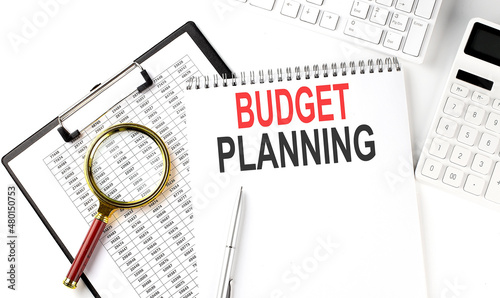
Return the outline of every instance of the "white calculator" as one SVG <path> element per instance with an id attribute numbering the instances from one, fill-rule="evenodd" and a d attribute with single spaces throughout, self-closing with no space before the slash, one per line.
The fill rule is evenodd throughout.
<path id="1" fill-rule="evenodd" d="M 415 63 L 422 63 L 433 31 L 442 0 L 306 0 L 231 0 L 242 2 L 244 7 L 278 19 L 290 23 L 343 40 L 379 51 L 391 56 L 396 56 Z"/>
<path id="2" fill-rule="evenodd" d="M 476 18 L 471 20 L 467 28 L 451 70 L 440 101 L 439 108 L 434 119 L 416 169 L 416 175 L 417 179 L 486 203 L 487 205 L 500 206 L 500 25 L 481 19 Z"/>

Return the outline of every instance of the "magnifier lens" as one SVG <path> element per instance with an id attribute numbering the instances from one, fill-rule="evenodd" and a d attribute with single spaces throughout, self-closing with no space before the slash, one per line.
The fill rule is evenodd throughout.
<path id="1" fill-rule="evenodd" d="M 145 199 L 155 191 L 161 183 L 164 176 L 164 162 L 169 162 L 163 160 L 161 151 L 157 143 L 149 136 L 139 131 L 133 130 L 120 130 L 109 135 L 99 144 L 95 150 L 90 171 L 92 180 L 94 180 L 96 188 L 109 199 L 116 202 L 129 203 Z"/>

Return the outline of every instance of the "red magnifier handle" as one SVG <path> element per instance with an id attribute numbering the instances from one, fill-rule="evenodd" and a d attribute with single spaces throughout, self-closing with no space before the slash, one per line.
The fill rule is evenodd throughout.
<path id="1" fill-rule="evenodd" d="M 93 252 L 106 225 L 106 223 L 99 219 L 95 218 L 91 225 L 89 230 L 82 244 L 80 249 L 77 254 L 68 273 L 66 278 L 63 282 L 63 284 L 70 288 L 74 289 L 89 260 Z"/>

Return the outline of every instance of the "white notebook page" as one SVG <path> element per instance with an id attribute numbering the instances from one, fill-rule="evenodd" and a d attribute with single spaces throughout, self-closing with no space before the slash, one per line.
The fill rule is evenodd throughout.
<path id="1" fill-rule="evenodd" d="M 402 71 L 368 73 L 351 75 L 348 68 L 346 77 L 341 75 L 307 79 L 278 82 L 276 72 L 272 83 L 250 84 L 247 73 L 247 85 L 222 87 L 187 91 L 186 99 L 195 227 L 194 232 L 197 242 L 200 297 L 215 297 L 221 271 L 230 218 L 238 190 L 243 186 L 244 206 L 239 243 L 236 254 L 233 288 L 234 297 L 374 297 L 426 297 L 426 291 L 417 202 L 415 193 L 404 78 Z M 343 153 L 342 145 L 350 149 Z"/>

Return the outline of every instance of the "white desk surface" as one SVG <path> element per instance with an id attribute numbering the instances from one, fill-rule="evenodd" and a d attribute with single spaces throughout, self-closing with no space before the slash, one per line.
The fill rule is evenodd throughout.
<path id="1" fill-rule="evenodd" d="M 0 52 L 2 56 L 0 79 L 2 88 L 1 113 L 2 140 L 0 144 L 0 152 L 2 156 L 83 96 L 96 83 L 105 80 L 188 20 L 194 20 L 232 70 L 249 70 L 347 61 L 385 56 L 362 48 L 349 47 L 352 51 L 341 50 L 336 40 L 268 18 L 262 18 L 233 6 L 226 0 L 142 1 L 116 1 L 25 0 L 21 1 L 3 1 L 0 5 Z M 500 297 L 500 213 L 434 188 L 418 184 L 424 248 L 430 298 Z M 500 24 L 500 3 L 492 0 L 444 0 L 426 59 L 422 65 L 405 63 L 414 155 L 418 157 L 458 46 L 468 21 L 473 17 L 482 17 Z M 0 251 L 0 297 L 28 297 L 37 295 L 59 297 L 92 297 L 90 293 L 83 285 L 73 292 L 60 283 L 69 267 L 69 263 L 26 200 L 21 198 L 18 205 L 18 291 L 7 290 L 6 278 L 7 262 L 7 247 L 4 243 L 7 230 L 7 186 L 13 182 L 5 170 L 1 168 L 0 176 L 0 235 L 1 240 Z M 26 21 L 39 17 L 39 26 L 17 47 L 8 40 L 12 33 L 20 35 Z M 50 11 L 48 18 L 40 17 L 44 9 L 44 2 Z"/>

